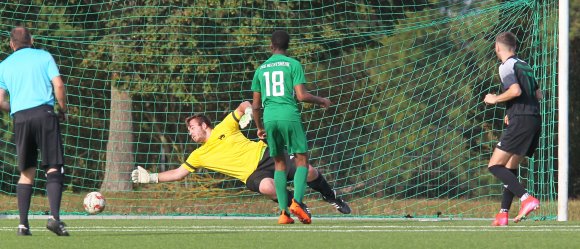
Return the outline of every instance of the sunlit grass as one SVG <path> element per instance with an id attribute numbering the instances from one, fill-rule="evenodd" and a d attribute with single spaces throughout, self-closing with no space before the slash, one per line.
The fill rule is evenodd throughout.
<path id="1" fill-rule="evenodd" d="M 277 212 L 277 204 L 262 196 L 249 194 L 248 193 L 237 196 L 226 195 L 222 193 L 215 196 L 195 196 L 169 192 L 163 195 L 152 196 L 151 193 L 141 192 L 128 192 L 126 193 L 104 193 L 107 199 L 107 206 L 103 215 L 219 215 L 264 216 L 275 216 Z M 366 217 L 371 216 L 389 218 L 413 217 L 418 218 L 426 217 L 457 218 L 493 218 L 499 207 L 499 200 L 483 198 L 477 199 L 390 199 L 361 198 L 348 201 L 353 211 L 350 216 L 359 217 Z M 327 203 L 321 200 L 316 196 L 311 196 L 306 199 L 315 216 L 343 216 Z M 63 214 L 84 214 L 82 203 L 83 195 L 75 194 L 64 194 L 62 209 Z M 17 214 L 16 198 L 12 195 L 0 195 L 0 214 Z M 557 213 L 557 202 L 543 202 L 540 210 L 533 213 L 532 219 L 543 219 L 547 216 L 553 219 Z M 31 210 L 32 214 L 44 214 L 49 210 L 47 201 L 44 196 L 35 196 Z M 568 205 L 568 221 L 580 221 L 580 200 L 570 199 Z M 515 200 L 510 213 L 512 217 L 516 215 L 519 201 Z"/>

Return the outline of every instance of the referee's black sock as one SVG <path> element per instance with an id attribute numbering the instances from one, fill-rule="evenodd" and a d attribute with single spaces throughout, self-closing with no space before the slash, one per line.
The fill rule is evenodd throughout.
<path id="1" fill-rule="evenodd" d="M 514 194 L 508 189 L 504 187 L 503 190 L 502 196 L 501 209 L 506 211 L 507 212 L 511 207 L 513 200 Z M 518 173 L 518 169 L 507 169 L 517 178 Z"/>
<path id="2" fill-rule="evenodd" d="M 50 173 L 46 175 L 47 178 L 46 189 L 49 202 L 51 216 L 53 216 L 55 220 L 60 220 L 59 214 L 60 212 L 60 208 L 62 196 L 63 185 L 64 179 L 64 175 L 60 171 L 56 171 Z"/>
<path id="3" fill-rule="evenodd" d="M 321 193 L 324 198 L 327 199 L 333 200 L 337 198 L 336 197 L 335 193 L 323 176 L 319 171 L 318 173 L 318 177 L 312 181 L 308 182 L 307 183 L 308 186 L 313 189 Z"/>
<path id="4" fill-rule="evenodd" d="M 488 169 L 492 174 L 503 182 L 507 189 L 517 196 L 518 198 L 523 196 L 527 191 L 525 189 L 518 181 L 516 176 L 506 168 L 502 165 L 494 165 L 488 168 Z"/>
<path id="5" fill-rule="evenodd" d="M 30 207 L 33 190 L 32 185 L 30 184 L 17 184 L 17 196 L 18 206 L 19 212 L 20 224 L 29 227 L 28 214 Z"/>

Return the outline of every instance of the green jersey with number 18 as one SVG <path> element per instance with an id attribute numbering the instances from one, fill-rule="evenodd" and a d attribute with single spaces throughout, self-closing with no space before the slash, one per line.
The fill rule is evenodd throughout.
<path id="1" fill-rule="evenodd" d="M 302 121 L 295 98 L 294 86 L 306 83 L 303 69 L 301 63 L 294 59 L 281 54 L 274 54 L 256 70 L 252 83 L 252 91 L 261 93 L 261 99 L 264 110 L 263 118 L 265 123 L 269 121 Z"/>

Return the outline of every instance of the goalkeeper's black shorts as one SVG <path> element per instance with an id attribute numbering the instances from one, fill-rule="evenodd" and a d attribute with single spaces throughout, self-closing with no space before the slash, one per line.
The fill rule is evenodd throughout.
<path id="1" fill-rule="evenodd" d="M 266 178 L 274 178 L 275 166 L 274 159 L 270 156 L 268 148 L 264 152 L 263 158 L 260 161 L 255 171 L 250 175 L 246 181 L 246 187 L 250 190 L 255 192 L 260 193 L 259 188 L 261 181 Z M 286 156 L 286 173 L 288 182 L 293 179 L 296 169 L 294 161 L 290 156 Z"/>

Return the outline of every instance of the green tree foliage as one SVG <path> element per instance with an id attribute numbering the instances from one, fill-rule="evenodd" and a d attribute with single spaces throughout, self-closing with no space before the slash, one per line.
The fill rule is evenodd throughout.
<path id="1" fill-rule="evenodd" d="M 364 143 L 357 146 L 357 153 L 363 157 L 362 178 L 373 179 L 378 183 L 376 189 L 365 189 L 361 191 L 386 195 L 434 197 L 462 195 L 480 179 L 475 178 L 485 166 L 487 158 L 482 158 L 480 154 L 488 152 L 495 137 L 482 121 L 487 118 L 475 114 L 482 112 L 481 108 L 459 103 L 480 103 L 481 91 L 489 89 L 496 64 L 488 40 L 480 35 L 474 35 L 470 30 L 488 30 L 492 28 L 488 22 L 497 16 L 497 12 L 482 13 L 476 18 L 465 18 L 454 22 L 453 17 L 457 10 L 451 9 L 444 12 L 437 9 L 427 9 L 422 11 L 407 13 L 407 18 L 396 25 L 392 34 L 378 38 L 379 46 L 355 52 L 349 63 L 364 62 L 367 69 L 368 80 L 355 85 L 355 92 L 362 92 L 351 98 L 364 100 L 368 108 L 364 111 L 351 113 L 355 125 L 360 127 Z M 424 26 L 412 26 L 416 23 L 431 23 Z M 481 55 L 491 59 L 481 61 Z"/>
<path id="2" fill-rule="evenodd" d="M 481 102 L 486 92 L 499 91 L 496 59 L 492 49 L 493 39 L 490 35 L 505 30 L 496 24 L 498 19 L 512 21 L 505 9 L 514 9 L 523 13 L 534 13 L 519 1 L 502 4 L 487 0 L 484 4 L 453 0 L 439 1 L 415 0 L 411 5 L 403 1 L 246 1 L 143 0 L 111 1 L 88 4 L 84 1 L 60 0 L 50 5 L 40 0 L 0 4 L 0 24 L 27 20 L 40 45 L 55 55 L 67 82 L 71 115 L 65 129 L 67 164 L 78 166 L 70 173 L 74 190 L 97 189 L 105 171 L 108 131 L 118 119 L 111 119 L 111 111 L 112 89 L 127 93 L 133 128 L 126 132 L 133 137 L 134 162 L 154 171 L 177 167 L 196 146 L 189 141 L 182 120 L 194 112 L 204 112 L 215 121 L 220 120 L 241 102 L 251 98 L 250 85 L 254 70 L 270 56 L 269 36 L 276 29 L 287 29 L 292 36 L 290 55 L 303 62 L 309 83 L 307 87 L 315 94 L 328 97 L 336 104 L 326 111 L 305 103 L 302 109 L 314 164 L 338 186 L 352 186 L 344 191 L 362 195 L 432 197 L 475 195 L 493 190 L 478 188 L 491 180 L 484 166 L 502 127 L 503 108 L 486 108 Z M 532 16 L 524 16 L 516 32 L 525 37 L 529 36 Z M 8 142 L 1 142 L 2 154 L 14 155 L 13 146 Z M 11 140 L 11 133 L 0 128 L 3 141 Z M 226 187 L 236 183 L 225 177 L 220 186 Z M 2 58 L 11 53 L 6 45 L 2 44 Z M 5 113 L 0 124 L 9 125 L 9 118 Z M 531 54 L 530 49 L 523 48 L 524 56 Z M 252 129 L 247 135 L 256 138 Z"/>
<path id="3" fill-rule="evenodd" d="M 580 168 L 578 163 L 580 160 L 580 142 L 576 138 L 580 137 L 580 111 L 580 62 L 578 62 L 578 58 L 580 58 L 580 0 L 570 0 L 570 27 L 569 64 L 569 98 L 570 102 L 569 119 L 570 126 L 569 124 L 570 135 L 569 139 L 570 143 L 570 192 L 570 196 L 577 197 L 580 195 Z"/>
<path id="4" fill-rule="evenodd" d="M 79 67 L 86 49 L 83 42 L 77 42 L 91 36 L 91 30 L 95 28 L 93 20 L 97 16 L 95 6 L 78 3 L 64 0 L 54 1 L 52 5 L 44 5 L 45 1 L 39 0 L 24 0 L 17 3 L 8 1 L 0 4 L 0 27 L 2 27 L 2 41 L 0 53 L 0 61 L 13 52 L 8 45 L 9 37 L 9 32 L 15 25 L 23 25 L 30 29 L 34 39 L 34 47 L 49 51 L 55 59 L 67 86 L 69 109 L 70 114 L 63 130 L 65 145 L 66 165 L 80 165 L 80 169 L 70 173 L 81 178 L 69 177 L 73 184 L 78 186 L 91 185 L 92 179 L 98 179 L 98 175 L 94 173 L 95 164 L 91 164 L 87 171 L 83 166 L 94 159 L 99 157 L 98 151 L 90 150 L 96 141 L 90 139 L 99 139 L 99 137 L 88 137 L 81 134 L 90 134 L 90 129 L 104 129 L 103 116 L 98 116 L 98 112 L 92 112 L 88 115 L 80 106 L 88 108 L 103 99 L 83 98 L 78 96 L 91 96 L 90 92 L 93 88 L 80 88 L 82 82 L 83 86 L 87 86 L 87 80 L 84 68 Z M 16 167 L 16 154 L 13 142 L 12 124 L 11 119 L 7 113 L 2 113 L 3 118 L 0 122 L 1 145 L 2 171 L 11 176 L 18 175 Z M 13 191 L 17 178 L 13 181 L 5 181 L 10 186 L 2 186 L 2 189 Z M 87 181 L 81 184 L 82 179 Z"/>
<path id="5" fill-rule="evenodd" d="M 308 70 L 314 68 L 318 72 L 331 71 L 324 65 L 319 67 L 320 61 L 342 56 L 350 49 L 374 41 L 364 36 L 354 37 L 349 36 L 359 32 L 376 32 L 380 26 L 353 25 L 348 22 L 337 22 L 338 18 L 372 20 L 379 22 L 394 21 L 389 19 L 381 20 L 375 13 L 380 11 L 369 8 L 357 14 L 343 14 L 352 6 L 342 5 L 332 7 L 316 6 L 304 6 L 298 3 L 215 1 L 197 1 L 181 2 L 181 7 L 170 1 L 131 1 L 121 5 L 108 5 L 103 17 L 107 22 L 102 24 L 94 43 L 90 44 L 82 65 L 95 72 L 95 81 L 102 81 L 99 85 L 109 85 L 112 73 L 119 74 L 118 87 L 132 94 L 135 126 L 137 162 L 153 164 L 160 161 L 158 152 L 164 146 L 163 151 L 170 152 L 170 162 L 182 162 L 184 156 L 190 149 L 169 145 L 186 143 L 182 137 L 175 135 L 181 131 L 179 125 L 184 118 L 183 113 L 194 112 L 204 112 L 215 120 L 220 119 L 241 101 L 250 97 L 249 83 L 257 66 L 269 57 L 268 38 L 272 31 L 278 28 L 287 29 L 293 34 L 291 53 L 305 64 Z M 330 91 L 330 85 L 327 80 L 316 85 Z M 339 45 L 348 49 L 327 49 L 331 45 Z M 325 127 L 324 123 L 314 122 L 316 126 Z M 322 131 L 319 136 L 330 134 Z M 318 7 L 320 11 L 309 11 Z M 277 10 L 272 12 L 255 10 Z"/>

